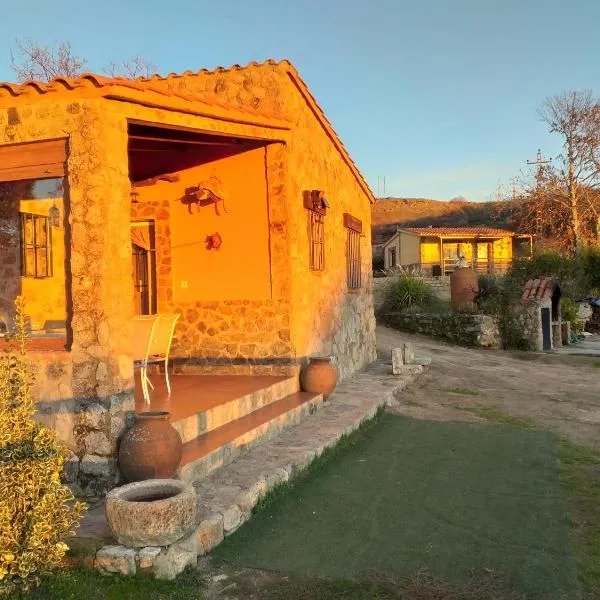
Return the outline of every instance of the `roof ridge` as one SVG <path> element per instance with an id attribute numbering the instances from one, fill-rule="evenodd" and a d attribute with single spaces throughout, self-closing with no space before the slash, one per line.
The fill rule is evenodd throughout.
<path id="1" fill-rule="evenodd" d="M 188 69 L 182 72 L 171 72 L 166 75 L 162 75 L 159 73 L 155 73 L 149 76 L 138 76 L 134 81 L 162 81 L 184 77 L 221 73 L 246 69 L 250 67 L 271 66 L 276 66 L 286 64 L 291 66 L 292 64 L 287 58 L 277 59 L 268 58 L 263 61 L 259 61 L 253 60 L 244 65 L 236 63 L 226 67 L 220 65 L 212 69 L 202 68 L 195 71 Z"/>

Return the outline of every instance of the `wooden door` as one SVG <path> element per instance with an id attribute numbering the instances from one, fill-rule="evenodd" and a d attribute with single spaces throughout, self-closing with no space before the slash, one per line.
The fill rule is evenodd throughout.
<path id="1" fill-rule="evenodd" d="M 157 310 L 156 301 L 156 275 L 155 242 L 154 224 L 150 222 L 135 222 L 131 224 L 132 250 L 132 270 L 134 294 L 134 314 L 139 315 L 155 314 Z"/>

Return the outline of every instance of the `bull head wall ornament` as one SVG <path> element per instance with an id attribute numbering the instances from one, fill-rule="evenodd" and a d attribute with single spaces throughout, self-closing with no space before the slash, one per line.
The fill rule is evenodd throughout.
<path id="1" fill-rule="evenodd" d="M 193 215 L 192 206 L 196 205 L 198 208 L 211 205 L 214 205 L 216 215 L 220 217 L 219 207 L 219 203 L 222 203 L 224 212 L 228 213 L 225 204 L 225 199 L 220 180 L 217 177 L 213 176 L 205 180 L 201 181 L 198 185 L 186 188 L 182 202 L 188 206 L 189 213 Z"/>

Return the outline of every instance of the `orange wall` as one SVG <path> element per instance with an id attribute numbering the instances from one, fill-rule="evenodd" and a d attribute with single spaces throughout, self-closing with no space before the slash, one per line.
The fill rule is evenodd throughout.
<path id="1" fill-rule="evenodd" d="M 214 205 L 201 207 L 183 204 L 180 200 L 173 201 L 171 207 L 171 222 L 173 301 L 179 302 L 246 299 L 251 300 L 271 298 L 271 281 L 269 251 L 269 227 L 264 163 L 264 149 L 260 148 L 181 172 L 181 184 L 185 187 L 196 185 L 202 180 L 214 176 L 222 182 L 225 204 L 218 203 L 218 216 Z M 206 237 L 218 232 L 222 239 L 220 250 L 207 250 Z"/>
<path id="2" fill-rule="evenodd" d="M 177 303 L 223 300 L 260 300 L 271 298 L 271 278 L 269 248 L 269 222 L 264 160 L 265 148 L 259 148 L 179 172 L 180 181 L 173 184 L 159 183 L 155 186 L 138 188 L 140 203 L 168 201 L 172 300 Z M 196 185 L 214 176 L 219 180 L 225 203 L 218 203 L 218 216 L 214 205 L 201 206 L 184 203 L 185 189 Z M 206 237 L 218 232 L 222 239 L 220 250 L 207 250 Z"/>

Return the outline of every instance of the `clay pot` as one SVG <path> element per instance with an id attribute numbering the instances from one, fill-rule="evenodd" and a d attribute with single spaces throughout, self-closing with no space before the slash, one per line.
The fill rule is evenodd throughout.
<path id="1" fill-rule="evenodd" d="M 474 301 L 479 291 L 478 280 L 478 274 L 473 270 L 467 267 L 463 267 L 455 270 L 450 276 L 451 294 L 451 301 L 452 307 L 456 310 L 464 310 L 471 309 L 474 305 Z"/>
<path id="2" fill-rule="evenodd" d="M 111 490 L 106 497 L 105 509 L 108 523 L 118 543 L 127 547 L 166 546 L 173 543 L 189 534 L 194 527 L 196 515 L 196 492 L 192 485 L 183 481 L 167 479 L 156 479 L 151 481 L 136 482 Z"/>
<path id="3" fill-rule="evenodd" d="M 310 357 L 309 363 L 301 373 L 301 387 L 303 391 L 322 395 L 325 401 L 333 392 L 337 384 L 337 374 L 331 362 L 331 357 Z"/>
<path id="4" fill-rule="evenodd" d="M 169 422 L 170 416 L 168 412 L 157 411 L 139 413 L 135 414 L 135 423 L 123 436 L 119 449 L 119 466 L 124 477 L 129 481 L 139 481 L 158 478 L 165 479 L 171 478 L 175 473 L 182 458 L 182 441 L 180 435 Z"/>

